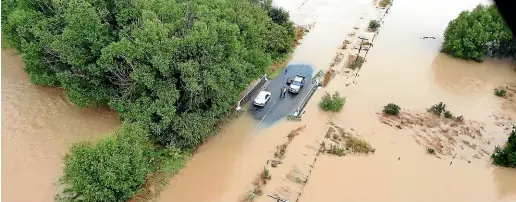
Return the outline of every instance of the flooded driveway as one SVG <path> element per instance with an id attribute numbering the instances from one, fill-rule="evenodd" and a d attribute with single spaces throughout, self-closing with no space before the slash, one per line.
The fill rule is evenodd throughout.
<path id="1" fill-rule="evenodd" d="M 264 107 L 255 106 L 251 103 L 254 100 L 250 100 L 248 112 L 259 122 L 260 127 L 266 127 L 271 125 L 275 122 L 287 116 L 293 114 L 314 84 L 312 83 L 313 71 L 314 67 L 309 64 L 296 64 L 292 63 L 286 66 L 286 72 L 281 72 L 276 78 L 267 82 L 266 86 L 263 90 L 271 93 L 271 97 Z M 281 98 L 281 87 L 288 87 L 286 83 L 287 79 L 292 79 L 298 75 L 305 77 L 304 85 L 298 93 L 294 93 L 286 92 L 285 98 Z"/>

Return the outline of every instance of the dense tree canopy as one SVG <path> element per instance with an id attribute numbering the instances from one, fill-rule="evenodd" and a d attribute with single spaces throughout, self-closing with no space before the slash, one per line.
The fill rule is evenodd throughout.
<path id="1" fill-rule="evenodd" d="M 474 10 L 461 12 L 460 15 L 449 23 L 444 34 L 444 42 L 442 46 L 442 51 L 455 57 L 470 60 L 481 62 L 484 56 L 495 57 L 510 57 L 514 58 L 516 55 L 516 44 L 510 30 L 506 25 L 502 17 L 494 5 L 487 6 L 479 5 Z"/>
<path id="2" fill-rule="evenodd" d="M 28 0 L 2 0 L 2 33 L 11 46 L 21 53 L 32 83 L 64 87 L 70 101 L 80 107 L 107 104 L 118 112 L 123 120 L 143 124 L 153 139 L 162 144 L 170 144 L 185 147 L 194 147 L 203 141 L 219 118 L 225 115 L 240 93 L 251 80 L 262 74 L 272 61 L 283 56 L 292 49 L 294 34 L 292 23 L 288 19 L 288 12 L 272 6 L 270 1 L 240 0 L 65 0 L 58 1 L 48 0 L 33 1 Z"/>
<path id="3" fill-rule="evenodd" d="M 64 159 L 65 166 L 63 180 L 70 185 L 75 197 L 80 197 L 86 201 L 125 201 L 130 198 L 133 194 L 145 180 L 145 178 L 150 170 L 150 161 L 152 146 L 145 143 L 144 131 L 134 125 L 124 125 L 119 131 L 97 142 L 87 142 L 74 145 Z"/>

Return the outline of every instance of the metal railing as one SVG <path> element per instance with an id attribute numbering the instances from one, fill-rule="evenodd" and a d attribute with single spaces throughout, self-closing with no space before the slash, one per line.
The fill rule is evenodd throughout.
<path id="1" fill-rule="evenodd" d="M 252 88 L 238 101 L 237 105 L 236 110 L 240 110 L 241 108 L 241 106 L 245 105 L 261 88 L 267 81 L 266 73 L 265 75 L 261 77 L 257 84 Z"/>
<path id="2" fill-rule="evenodd" d="M 319 86 L 320 83 L 319 78 L 321 77 L 317 77 L 317 76 L 312 79 L 313 84 L 309 91 L 302 100 L 295 111 L 294 112 L 293 116 L 299 117 L 300 115 L 301 117 L 301 113 L 308 102 Z"/>

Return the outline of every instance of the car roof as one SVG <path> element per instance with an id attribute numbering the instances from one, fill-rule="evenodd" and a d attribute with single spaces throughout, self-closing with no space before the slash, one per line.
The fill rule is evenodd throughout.
<path id="1" fill-rule="evenodd" d="M 261 91 L 258 95 L 257 97 L 266 97 L 264 96 L 268 94 L 269 96 L 271 93 L 267 91 Z"/>
<path id="2" fill-rule="evenodd" d="M 295 80 L 293 81 L 300 82 L 303 80 L 303 77 L 297 76 L 293 79 Z"/>

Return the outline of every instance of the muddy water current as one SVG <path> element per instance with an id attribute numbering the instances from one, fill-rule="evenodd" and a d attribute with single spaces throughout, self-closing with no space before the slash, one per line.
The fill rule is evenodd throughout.
<path id="1" fill-rule="evenodd" d="M 28 76 L 23 70 L 24 65 L 20 58 L 9 52 L 2 51 L 1 61 L 2 117 L 1 137 L 2 179 L 2 201 L 9 202 L 44 202 L 53 201 L 56 192 L 54 183 L 59 175 L 62 165 L 61 159 L 73 142 L 90 139 L 117 127 L 119 123 L 116 113 L 105 109 L 79 109 L 67 102 L 62 91 L 58 89 L 38 86 L 29 83 Z"/>
<path id="2" fill-rule="evenodd" d="M 265 130 L 253 130 L 255 123 L 244 117 L 229 125 L 219 136 L 201 147 L 200 153 L 195 155 L 187 167 L 171 180 L 170 184 L 162 193 L 158 201 L 236 201 L 243 198 L 252 187 L 251 183 L 276 150 L 276 146 L 282 144 L 290 130 L 300 126 L 306 126 L 304 132 L 289 144 L 283 164 L 271 170 L 272 180 L 262 188 L 265 194 L 270 193 L 301 201 L 371 201 L 406 202 L 465 201 L 516 201 L 516 170 L 491 166 L 488 157 L 472 158 L 470 153 L 464 152 L 455 157 L 447 156 L 439 158 L 427 154 L 425 148 L 415 142 L 412 131 L 393 128 L 379 122 L 376 114 L 387 103 L 394 102 L 407 109 L 425 112 L 426 108 L 441 101 L 447 104 L 450 110 L 495 131 L 485 135 L 492 143 L 488 147 L 491 152 L 494 145 L 506 142 L 507 133 L 493 125 L 495 115 L 516 119 L 516 108 L 493 95 L 493 89 L 506 83 L 516 81 L 515 66 L 508 61 L 488 60 L 481 64 L 456 60 L 439 53 L 443 32 L 449 20 L 453 19 L 461 10 L 474 8 L 480 1 L 427 1 L 395 0 L 366 59 L 353 85 L 347 85 L 346 76 L 337 75 L 328 86 L 317 91 L 308 106 L 301 122 L 281 122 Z M 371 1 L 297 0 L 293 1 L 277 1 L 276 4 L 289 10 L 293 21 L 299 24 L 314 25 L 294 53 L 292 62 L 308 62 L 320 69 L 327 69 L 340 45 L 355 26 L 366 27 L 368 22 L 360 19 L 375 9 Z M 337 157 L 322 155 L 313 166 L 309 166 L 315 157 L 313 150 L 323 138 L 328 121 L 355 130 L 376 149 L 375 155 Z M 318 109 L 317 102 L 325 91 L 338 91 L 347 98 L 344 109 L 338 114 L 323 113 Z M 310 179 L 303 187 L 287 182 L 293 170 L 303 172 Z M 266 196 L 259 196 L 256 201 L 274 201 Z M 435 36 L 436 40 L 421 40 L 425 36 Z"/>

